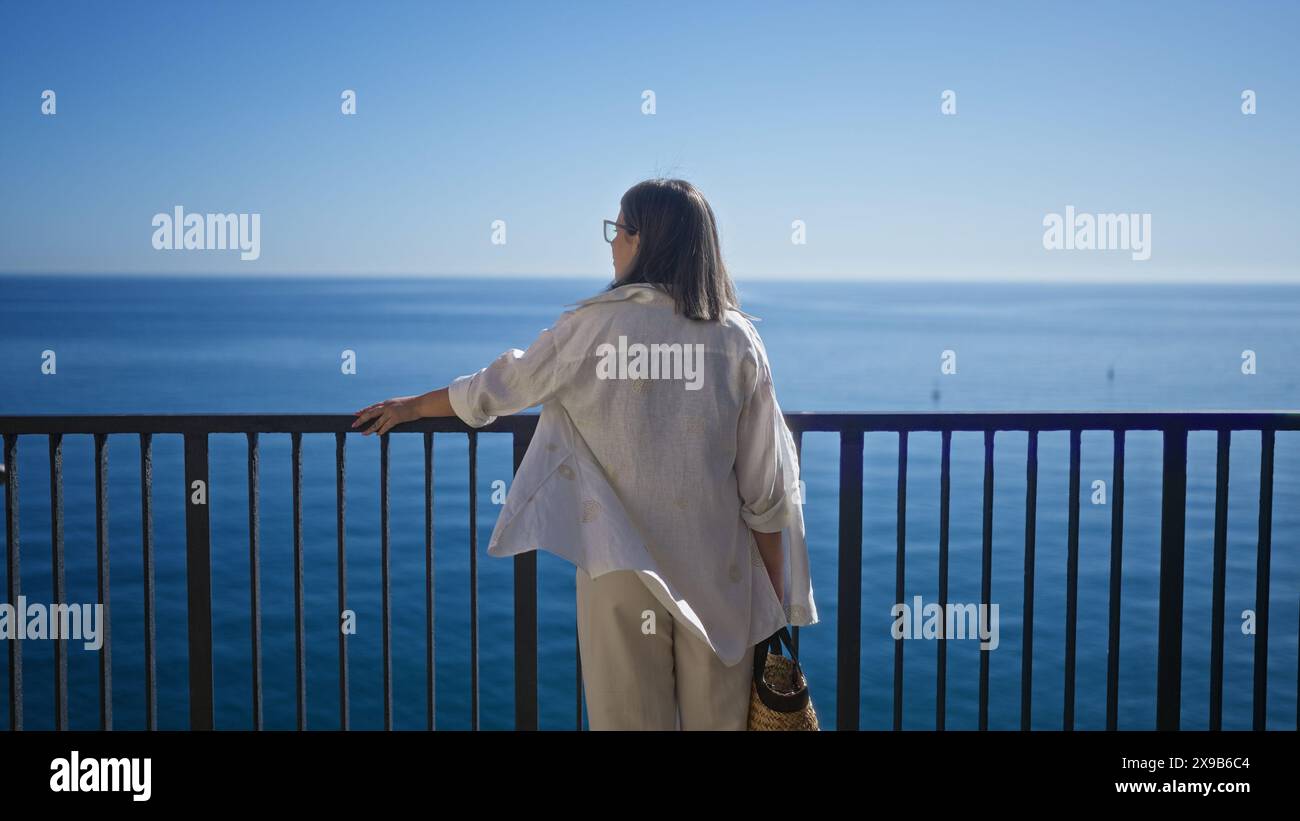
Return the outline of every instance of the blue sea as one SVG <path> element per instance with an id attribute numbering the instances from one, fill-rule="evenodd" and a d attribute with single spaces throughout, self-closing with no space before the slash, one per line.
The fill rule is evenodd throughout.
<path id="1" fill-rule="evenodd" d="M 570 303 L 604 287 L 599 279 L 8 277 L 0 279 L 0 414 L 351 413 L 380 399 L 429 391 L 480 367 L 509 347 L 525 348 Z M 1300 409 L 1300 288 L 1282 286 L 741 282 L 743 308 L 758 317 L 785 411 Z M 252 727 L 246 441 L 242 433 L 210 436 L 216 726 Z M 1161 443 L 1158 433 L 1132 432 L 1127 443 L 1118 719 L 1121 730 L 1155 727 Z M 471 727 L 467 438 L 435 436 L 436 723 L 439 728 Z M 395 433 L 390 444 L 394 726 L 425 727 L 423 437 Z M 868 434 L 865 458 L 860 727 L 891 727 L 897 434 Z M 308 728 L 332 729 L 339 724 L 333 436 L 305 435 L 303 445 Z M 260 473 L 262 620 L 265 727 L 295 727 L 290 436 L 262 434 Z M 140 461 L 137 435 L 108 438 L 114 727 L 144 727 Z M 347 579 L 358 631 L 350 640 L 351 721 L 354 728 L 382 728 L 378 439 L 354 435 L 347 442 Z M 1032 727 L 1059 729 L 1063 718 L 1068 434 L 1040 435 Z M 185 559 L 181 436 L 153 437 L 159 727 L 178 730 L 188 724 Z M 990 728 L 1019 728 L 1026 434 L 1007 432 L 996 436 L 992 601 L 1000 606 L 999 647 L 990 654 Z M 1085 431 L 1082 446 L 1076 724 L 1082 730 L 1105 727 L 1110 505 L 1093 503 L 1093 481 L 1111 479 L 1111 436 Z M 1251 727 L 1254 638 L 1241 627 L 1254 602 L 1260 434 L 1239 431 L 1232 440 L 1224 647 L 1224 728 Z M 513 726 L 512 564 L 484 552 L 497 513 L 492 484 L 512 475 L 508 436 L 479 437 L 479 726 L 499 730 Z M 820 624 L 801 630 L 801 658 L 824 727 L 835 726 L 838 446 L 834 433 L 804 436 L 805 511 Z M 1300 433 L 1277 434 L 1267 706 L 1268 728 L 1295 727 L 1300 572 Z M 1215 435 L 1193 432 L 1189 442 L 1182 698 L 1183 727 L 1208 727 Z M 569 729 L 576 723 L 573 565 L 545 552 L 539 556 L 540 712 L 542 728 Z M 940 435 L 911 435 L 907 503 L 907 599 L 937 600 Z M 982 434 L 956 433 L 952 445 L 950 602 L 978 602 L 980 593 Z M 93 440 L 68 434 L 63 445 L 68 600 L 93 603 L 96 595 Z M 20 436 L 22 588 L 29 601 L 50 601 L 50 469 L 45 436 Z M 913 639 L 905 644 L 904 727 L 934 727 L 937 642 Z M 977 727 L 980 648 L 970 638 L 948 644 L 947 728 Z M 27 728 L 53 728 L 53 654 L 50 641 L 24 643 Z M 69 643 L 70 724 L 76 730 L 98 727 L 98 656 Z M 0 653 L 0 692 L 8 693 L 8 653 Z M 343 352 L 356 352 L 357 373 L 342 373 Z M 56 374 L 41 373 L 46 350 L 56 352 Z M 940 373 L 943 352 L 955 354 L 956 373 Z M 1254 351 L 1256 373 L 1242 373 L 1243 351 Z"/>

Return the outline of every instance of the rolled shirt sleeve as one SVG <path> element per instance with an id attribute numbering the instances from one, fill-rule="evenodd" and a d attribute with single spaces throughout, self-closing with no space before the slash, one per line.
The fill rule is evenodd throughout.
<path id="1" fill-rule="evenodd" d="M 781 531 L 789 524 L 793 505 L 798 503 L 798 469 L 792 448 L 787 446 L 789 435 L 776 396 L 769 367 L 760 349 L 754 390 L 744 405 L 739 418 L 736 458 L 736 470 L 742 517 L 751 529 L 768 533 Z"/>
<path id="2" fill-rule="evenodd" d="M 550 400 L 557 388 L 558 353 L 554 327 L 543 330 L 525 352 L 516 348 L 505 351 L 490 364 L 475 373 L 459 376 L 449 384 L 449 400 L 455 414 L 471 427 L 482 427 L 491 423 L 499 416 L 515 413 Z"/>

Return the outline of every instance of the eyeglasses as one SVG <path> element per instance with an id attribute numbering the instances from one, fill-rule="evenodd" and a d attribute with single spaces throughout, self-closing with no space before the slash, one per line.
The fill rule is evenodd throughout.
<path id="1" fill-rule="evenodd" d="M 633 236 L 637 233 L 636 229 L 631 226 L 607 219 L 603 221 L 604 227 L 604 237 L 607 242 L 612 243 L 617 236 L 620 228 L 624 230 L 628 235 Z"/>

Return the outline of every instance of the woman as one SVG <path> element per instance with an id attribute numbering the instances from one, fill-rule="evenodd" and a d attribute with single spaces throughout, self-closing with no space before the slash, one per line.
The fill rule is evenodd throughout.
<path id="1" fill-rule="evenodd" d="M 614 280 L 606 290 L 563 313 L 525 352 L 512 348 L 486 367 L 427 394 L 390 399 L 359 411 L 352 427 L 373 421 L 366 433 L 385 433 L 397 424 L 428 416 L 456 416 L 476 428 L 504 415 L 542 404 L 537 429 L 517 472 L 489 543 L 488 555 L 507 556 L 534 549 L 545 549 L 574 562 L 580 656 L 591 729 L 746 729 L 756 646 L 784 626 L 816 624 L 793 441 L 778 404 L 764 347 L 748 316 L 740 312 L 735 288 L 722 261 L 713 211 L 698 190 L 681 179 L 653 179 L 635 185 L 623 195 L 617 220 L 605 220 L 606 239 L 612 246 Z"/>

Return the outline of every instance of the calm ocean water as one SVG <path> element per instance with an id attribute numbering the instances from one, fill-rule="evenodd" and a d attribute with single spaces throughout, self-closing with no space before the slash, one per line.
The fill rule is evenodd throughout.
<path id="1" fill-rule="evenodd" d="M 598 291 L 601 280 L 409 280 L 0 277 L 0 413 L 352 412 L 379 399 L 427 391 L 529 342 L 571 302 Z M 744 308 L 758 317 L 785 410 L 1300 409 L 1300 288 L 1256 286 L 752 283 L 740 285 Z M 219 728 L 251 727 L 250 616 L 245 436 L 210 436 L 216 721 Z M 1159 435 L 1136 432 L 1127 440 L 1119 727 L 1149 729 L 1155 720 L 1160 464 Z M 445 729 L 471 725 L 466 438 L 435 437 L 437 724 Z M 417 729 L 425 724 L 424 563 L 421 437 L 395 434 L 390 445 L 394 726 Z M 891 725 L 897 435 L 868 434 L 865 454 L 861 727 Z M 144 727 L 141 529 L 138 438 L 122 434 L 108 439 L 114 718 L 117 728 Z M 295 727 L 290 437 L 261 435 L 262 622 L 265 724 L 271 728 Z M 309 728 L 338 726 L 333 436 L 309 434 L 302 443 Z M 350 641 L 351 718 L 354 728 L 382 727 L 377 438 L 348 439 L 347 584 L 359 631 Z M 1063 713 L 1068 436 L 1065 432 L 1041 434 L 1032 702 L 1035 728 L 1059 728 Z M 188 722 L 182 451 L 179 435 L 158 435 L 153 446 L 159 726 L 182 729 Z M 992 586 L 1000 614 L 999 646 L 990 656 L 990 727 L 1019 727 L 1026 435 L 997 434 Z M 1269 728 L 1295 727 L 1300 576 L 1300 436 L 1281 432 L 1276 451 L 1267 716 Z M 1091 503 L 1091 483 L 1111 478 L 1111 436 L 1083 434 L 1076 727 L 1104 727 L 1110 507 Z M 1224 727 L 1250 728 L 1254 638 L 1241 631 L 1241 612 L 1254 607 L 1260 436 L 1237 432 L 1232 444 L 1226 599 Z M 807 434 L 803 452 L 813 582 L 822 622 L 801 632 L 801 655 L 824 726 L 834 726 L 838 444 L 832 434 Z M 1185 728 L 1208 726 L 1215 439 L 1213 433 L 1190 435 L 1182 703 Z M 573 565 L 545 552 L 539 557 L 541 723 L 545 728 L 572 728 L 576 698 Z M 482 554 L 478 562 L 481 727 L 513 725 L 511 563 Z M 982 434 L 953 436 L 949 600 L 976 603 L 980 590 Z M 939 435 L 912 434 L 909 445 L 907 592 L 937 601 Z M 70 601 L 96 600 L 93 437 L 69 434 L 63 444 L 67 589 Z M 22 586 L 29 601 L 50 601 L 48 452 L 44 437 L 20 437 Z M 934 726 L 936 642 L 917 640 L 905 645 L 904 722 L 909 729 Z M 947 727 L 977 727 L 979 651 L 975 640 L 949 643 Z M 53 655 L 49 641 L 24 643 L 27 728 L 53 727 Z M 73 728 L 97 727 L 98 656 L 73 644 L 69 652 L 70 717 Z M 491 483 L 511 477 L 509 438 L 484 435 L 479 450 L 480 551 L 496 518 Z M 41 375 L 42 351 L 57 353 L 57 375 Z M 956 352 L 957 373 L 940 375 L 942 351 Z M 344 350 L 356 351 L 358 373 L 340 373 Z M 1241 355 L 1255 350 L 1258 373 L 1242 375 Z M 8 654 L 0 653 L 0 691 L 8 692 Z"/>

